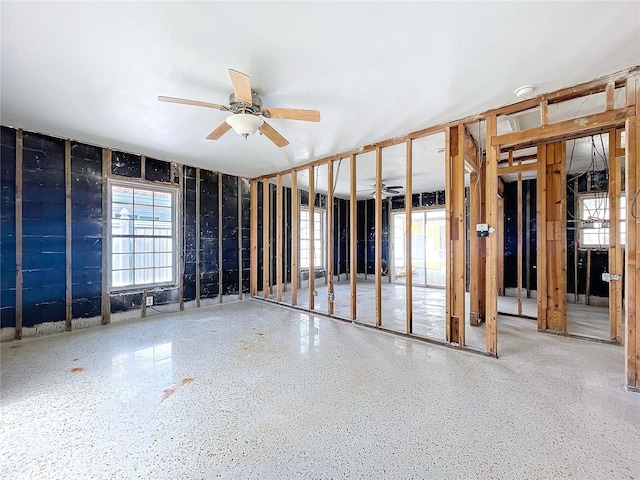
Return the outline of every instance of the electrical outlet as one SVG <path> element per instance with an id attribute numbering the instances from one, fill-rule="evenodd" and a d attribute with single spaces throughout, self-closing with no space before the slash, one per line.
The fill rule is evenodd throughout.
<path id="1" fill-rule="evenodd" d="M 146 299 L 146 306 L 148 307 L 153 306 L 154 302 L 153 300 L 153 296 L 147 296 Z"/>

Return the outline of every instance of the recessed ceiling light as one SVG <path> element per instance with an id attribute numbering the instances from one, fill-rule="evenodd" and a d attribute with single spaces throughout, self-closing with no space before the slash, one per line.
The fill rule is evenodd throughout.
<path id="1" fill-rule="evenodd" d="M 527 96 L 531 94 L 535 88 L 535 86 L 533 85 L 525 85 L 516 89 L 514 92 L 517 97 L 520 98 Z"/>

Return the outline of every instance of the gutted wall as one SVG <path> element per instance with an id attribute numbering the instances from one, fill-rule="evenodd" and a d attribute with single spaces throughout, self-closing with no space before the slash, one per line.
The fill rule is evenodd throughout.
<path id="1" fill-rule="evenodd" d="M 250 211 L 249 182 L 241 178 L 155 159 L 129 153 L 107 150 L 73 141 L 69 142 L 69 162 L 66 168 L 65 140 L 30 132 L 22 133 L 22 168 L 16 169 L 17 151 L 17 130 L 2 126 L 0 168 L 0 227 L 1 276 L 0 281 L 0 317 L 3 339 L 12 338 L 16 323 L 16 312 L 21 310 L 24 334 L 65 330 L 67 281 L 69 274 L 71 281 L 71 314 L 73 329 L 103 321 L 103 292 L 108 294 L 107 317 L 120 313 L 124 317 L 140 316 L 144 292 L 140 288 L 111 292 L 103 280 L 103 243 L 108 240 L 104 218 L 108 208 L 103 202 L 106 187 L 103 178 L 123 180 L 148 185 L 170 185 L 177 187 L 183 208 L 177 217 L 185 233 L 177 240 L 183 259 L 183 292 L 179 282 L 172 286 L 150 289 L 156 308 L 145 313 L 179 309 L 181 295 L 188 308 L 198 300 L 204 303 L 220 301 L 222 297 L 237 298 L 249 288 L 249 247 Z M 22 277 L 22 303 L 16 306 L 16 279 Z M 70 222 L 71 251 L 68 259 L 66 247 L 68 218 Z M 66 208 L 66 181 L 70 183 L 70 210 Z M 16 199 L 22 203 L 22 218 L 16 219 Z M 16 220 L 22 223 L 22 235 L 16 239 Z M 21 249 L 22 269 L 15 253 Z M 23 185 L 21 194 L 16 187 L 16 178 Z M 72 267 L 66 270 L 69 259 Z"/>

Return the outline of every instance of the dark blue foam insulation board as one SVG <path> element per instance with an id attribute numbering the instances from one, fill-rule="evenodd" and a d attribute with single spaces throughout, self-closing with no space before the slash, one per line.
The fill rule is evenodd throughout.
<path id="1" fill-rule="evenodd" d="M 15 149 L 16 135 L 15 130 L 7 127 L 1 127 L 0 154 L 0 327 L 15 327 L 15 310 L 16 250 L 15 231 L 16 227 L 15 218 L 15 163 L 16 153 Z"/>
<path id="2" fill-rule="evenodd" d="M 523 181 L 523 202 L 527 200 L 524 193 L 528 188 L 529 192 L 529 204 L 530 216 L 528 225 L 525 224 L 523 232 L 530 231 L 527 240 L 530 253 L 530 268 L 529 272 L 530 280 L 530 286 L 531 290 L 537 290 L 537 277 L 536 273 L 537 257 L 537 220 L 536 216 L 537 200 L 537 186 L 536 179 L 532 179 Z M 526 256 L 523 250 L 523 272 L 526 272 Z M 523 221 L 525 221 L 525 208 L 523 208 Z M 527 286 L 523 276 L 523 287 Z"/>
<path id="3" fill-rule="evenodd" d="M 504 183 L 504 233 L 504 288 L 517 288 L 517 274 L 518 264 L 517 260 L 518 238 L 517 231 L 518 233 L 517 210 L 518 206 L 517 191 L 517 182 Z"/>
<path id="4" fill-rule="evenodd" d="M 65 319 L 66 262 L 65 195 L 64 141 L 33 133 L 23 133 L 23 167 L 22 171 L 23 189 L 23 326 L 31 327 L 39 323 L 61 321 Z"/>
<path id="5" fill-rule="evenodd" d="M 258 268 L 257 277 L 257 289 L 262 291 L 263 279 L 263 208 L 263 194 L 264 182 L 258 182 L 257 185 L 257 253 L 258 256 L 257 261 Z"/>
<path id="6" fill-rule="evenodd" d="M 134 309 L 138 309 L 142 307 L 142 302 L 143 292 L 134 292 L 132 293 L 123 293 L 116 295 L 110 297 L 111 312 L 114 313 L 122 312 Z"/>
<path id="7" fill-rule="evenodd" d="M 152 181 L 170 183 L 171 181 L 171 169 L 172 167 L 170 162 L 155 159 L 147 157 L 145 160 L 145 179 Z"/>
<path id="8" fill-rule="evenodd" d="M 340 226 L 341 235 L 340 242 L 340 273 L 346 273 L 349 271 L 350 253 L 350 200 L 345 200 L 341 199 L 340 202 L 341 207 Z"/>
<path id="9" fill-rule="evenodd" d="M 102 272 L 102 249 L 103 245 L 102 224 L 102 148 L 76 143 L 71 143 L 71 188 L 72 252 L 72 318 L 86 318 L 99 316 L 101 312 Z"/>
<path id="10" fill-rule="evenodd" d="M 566 202 L 567 210 L 567 289 L 567 293 L 575 293 L 576 288 L 575 287 L 576 278 L 575 273 L 575 254 L 576 242 L 575 229 L 579 224 L 573 220 L 576 220 L 575 203 L 574 180 L 574 176 L 567 176 Z"/>
<path id="11" fill-rule="evenodd" d="M 251 203 L 250 186 L 249 180 L 245 179 L 240 179 L 240 190 L 239 195 L 241 202 L 241 221 L 242 243 L 242 292 L 245 293 L 250 291 L 250 267 L 251 263 L 250 258 L 250 237 L 251 215 L 250 207 Z"/>
<path id="12" fill-rule="evenodd" d="M 239 230 L 238 205 L 238 177 L 222 174 L 222 219 L 221 223 L 222 227 L 221 235 L 222 241 L 222 291 L 223 295 L 236 295 L 240 292 L 239 277 L 238 238 Z"/>
<path id="13" fill-rule="evenodd" d="M 276 185 L 272 184 L 269 184 L 269 197 L 270 201 L 269 214 L 269 233 L 270 255 L 270 285 L 276 285 L 276 271 L 277 267 L 276 262 Z"/>
<path id="14" fill-rule="evenodd" d="M 382 250 L 382 275 L 387 276 L 388 274 L 390 237 L 389 232 L 389 202 L 383 200 L 382 211 L 382 240 L 381 244 Z"/>
<path id="15" fill-rule="evenodd" d="M 200 170 L 200 262 L 200 299 L 214 298 L 219 295 L 219 275 L 218 254 L 219 250 L 218 239 L 218 204 L 219 200 L 218 189 L 218 173 L 205 170 Z"/>
<path id="16" fill-rule="evenodd" d="M 375 273 L 375 202 L 373 198 L 365 201 L 367 213 L 367 223 L 366 227 L 367 243 L 367 259 L 366 272 L 370 274 Z"/>
<path id="17" fill-rule="evenodd" d="M 133 178 L 141 179 L 141 156 L 122 152 L 113 151 L 112 153 L 111 166 L 112 174 Z"/>
<path id="18" fill-rule="evenodd" d="M 184 301 L 193 301 L 196 297 L 196 179 L 195 168 L 191 167 L 184 167 L 183 215 L 184 239 L 183 238 L 184 252 L 184 271 L 183 282 L 184 290 L 183 295 Z"/>

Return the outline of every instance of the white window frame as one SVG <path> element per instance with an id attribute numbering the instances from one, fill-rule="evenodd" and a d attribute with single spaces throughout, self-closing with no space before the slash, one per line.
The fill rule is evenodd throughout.
<path id="1" fill-rule="evenodd" d="M 107 183 L 108 195 L 107 238 L 104 240 L 108 242 L 108 289 L 115 292 L 128 291 L 137 291 L 161 287 L 174 287 L 178 285 L 178 264 L 181 245 L 178 236 L 179 229 L 178 224 L 178 201 L 179 187 L 161 186 L 144 182 L 132 182 L 115 179 L 109 179 Z M 138 235 L 134 233 L 129 235 L 113 235 L 113 228 L 114 214 L 113 209 L 114 202 L 113 193 L 114 187 L 130 188 L 155 192 L 167 193 L 171 195 L 171 235 Z M 142 269 L 135 266 L 135 238 L 154 238 L 153 254 L 155 255 L 155 239 L 162 239 L 171 238 L 172 249 L 170 253 L 171 263 L 169 267 L 164 266 L 152 267 L 152 269 L 171 268 L 171 280 L 148 283 L 136 283 L 136 270 Z M 113 242 L 114 238 L 133 238 L 133 267 L 119 270 L 131 270 L 133 274 L 133 283 L 124 285 L 113 286 L 114 261 Z M 136 214 L 131 212 L 132 216 Z"/>
<path id="2" fill-rule="evenodd" d="M 578 193 L 578 208 L 577 217 L 579 221 L 578 236 L 578 243 L 580 248 L 591 249 L 609 249 L 609 197 L 607 191 L 601 192 L 590 192 Z M 623 247 L 626 243 L 626 200 L 624 192 L 620 197 L 619 202 L 619 228 L 620 242 Z M 585 241 L 585 234 L 596 234 L 601 236 L 602 242 Z M 591 203 L 595 199 L 597 204 L 590 208 L 587 206 L 587 202 Z"/>
<path id="3" fill-rule="evenodd" d="M 321 216 L 319 241 L 314 237 L 314 257 L 318 256 L 319 251 L 319 263 L 314 263 L 314 270 L 321 270 L 325 269 L 326 251 L 326 210 L 322 208 L 314 207 L 314 216 L 319 215 Z M 309 208 L 305 206 L 300 206 L 299 229 L 299 259 L 300 270 L 309 270 L 309 265 L 303 266 L 302 253 L 303 251 L 302 242 L 310 240 L 302 237 L 302 225 L 303 221 L 302 217 L 304 212 L 309 213 Z M 315 218 L 314 220 L 314 235 L 315 233 Z M 307 230 L 311 233 L 311 227 Z"/>

